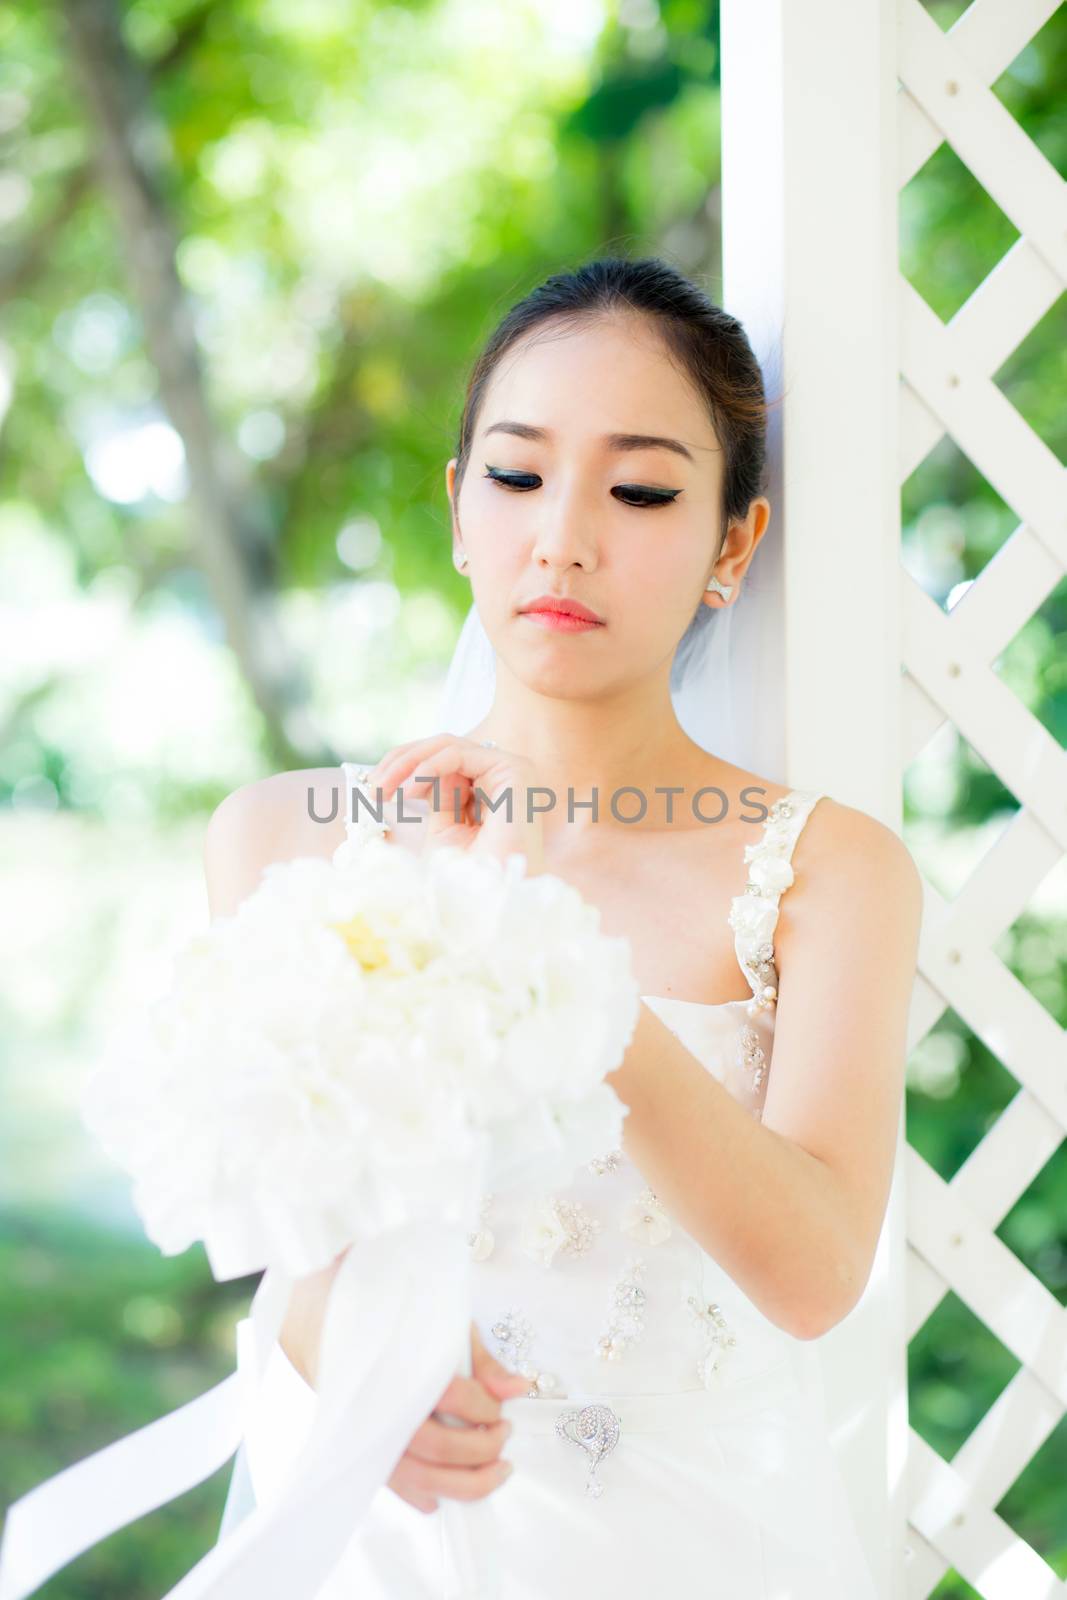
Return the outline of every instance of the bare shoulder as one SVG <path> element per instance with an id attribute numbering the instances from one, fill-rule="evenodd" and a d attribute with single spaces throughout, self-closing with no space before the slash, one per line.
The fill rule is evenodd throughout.
<path id="1" fill-rule="evenodd" d="M 854 927 L 867 918 L 870 928 L 887 931 L 891 920 L 904 928 L 918 927 L 923 905 L 923 880 L 909 849 L 894 830 L 866 812 L 823 794 L 810 812 L 795 843 L 792 858 L 794 882 L 780 902 L 781 917 L 776 938 L 785 947 L 802 926 L 849 914 L 842 926 Z"/>
<path id="2" fill-rule="evenodd" d="M 913 858 L 900 836 L 891 828 L 868 813 L 823 794 L 812 809 L 795 847 L 798 855 L 802 847 L 810 859 L 838 863 L 841 870 L 851 876 L 857 872 L 868 876 L 867 881 L 880 882 L 887 887 L 894 881 L 921 891 L 921 877 Z"/>
<path id="3" fill-rule="evenodd" d="M 912 856 L 900 836 L 873 816 L 822 792 L 804 821 L 791 855 L 796 880 L 780 901 L 782 937 L 788 937 L 788 920 L 804 913 L 822 916 L 837 901 L 858 899 L 869 907 L 891 899 L 908 911 L 921 907 L 923 893 L 922 878 Z M 697 775 L 722 795 L 729 814 L 740 818 L 749 842 L 756 842 L 769 809 L 795 790 L 745 768 L 705 757 Z"/>
<path id="4" fill-rule="evenodd" d="M 219 803 L 208 821 L 204 844 L 205 870 L 211 916 L 230 915 L 255 886 L 268 863 L 310 856 L 330 857 L 344 838 L 345 784 L 340 767 L 322 767 L 281 772 L 236 788 Z"/>

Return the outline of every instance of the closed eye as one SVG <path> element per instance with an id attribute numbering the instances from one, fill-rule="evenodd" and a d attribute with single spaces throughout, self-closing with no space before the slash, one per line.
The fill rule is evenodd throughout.
<path id="1" fill-rule="evenodd" d="M 634 498 L 623 499 L 621 503 L 635 507 L 655 507 L 672 503 L 682 490 L 665 490 L 647 486 L 622 484 L 614 486 L 610 492 L 618 497 L 625 494 Z M 541 481 L 538 475 L 518 472 L 506 472 L 486 464 L 485 477 L 513 492 L 528 492 L 538 486 Z"/>

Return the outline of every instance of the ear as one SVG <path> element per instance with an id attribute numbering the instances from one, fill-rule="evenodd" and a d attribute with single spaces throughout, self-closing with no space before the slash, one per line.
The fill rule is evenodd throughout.
<path id="1" fill-rule="evenodd" d="M 459 529 L 456 502 L 456 471 L 459 459 L 454 457 L 448 461 L 445 471 L 446 490 L 448 495 L 450 509 L 453 540 L 457 539 L 459 535 Z"/>
<path id="2" fill-rule="evenodd" d="M 753 498 L 746 517 L 730 524 L 715 563 L 715 574 L 723 584 L 734 588 L 728 601 L 716 592 L 705 591 L 702 597 L 703 602 L 713 609 L 722 609 L 737 602 L 742 586 L 742 580 L 752 560 L 760 540 L 766 532 L 771 516 L 771 503 L 765 496 Z"/>

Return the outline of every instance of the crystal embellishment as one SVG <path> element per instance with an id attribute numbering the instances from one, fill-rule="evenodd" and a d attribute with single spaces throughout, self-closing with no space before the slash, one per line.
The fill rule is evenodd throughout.
<path id="1" fill-rule="evenodd" d="M 588 1170 L 595 1175 L 605 1175 L 617 1170 L 623 1157 L 623 1151 L 615 1149 L 602 1156 L 593 1157 L 587 1164 Z"/>
<path id="2" fill-rule="evenodd" d="M 621 1232 L 645 1245 L 654 1245 L 662 1242 L 671 1236 L 672 1226 L 669 1217 L 651 1188 L 645 1188 L 627 1207 L 620 1224 Z"/>
<path id="3" fill-rule="evenodd" d="M 739 1038 L 739 1047 L 740 1063 L 743 1069 L 751 1075 L 753 1093 L 759 1091 L 766 1071 L 766 1058 L 757 1034 L 754 1029 L 746 1025 L 742 1028 Z"/>
<path id="4" fill-rule="evenodd" d="M 640 1257 L 627 1260 L 622 1274 L 614 1286 L 608 1324 L 597 1345 L 597 1353 L 602 1360 L 618 1360 L 629 1346 L 642 1338 L 645 1329 L 644 1312 L 647 1300 L 646 1292 L 641 1282 L 645 1269 L 645 1261 Z"/>
<path id="5" fill-rule="evenodd" d="M 492 1254 L 495 1244 L 495 1236 L 487 1224 L 488 1214 L 494 1198 L 492 1192 L 482 1196 L 479 1209 L 480 1225 L 472 1232 L 467 1235 L 467 1242 L 470 1249 L 470 1258 L 474 1261 L 486 1260 Z"/>
<path id="6" fill-rule="evenodd" d="M 603 1224 L 579 1202 L 565 1200 L 559 1196 L 549 1196 L 525 1218 L 520 1239 L 520 1246 L 526 1254 L 546 1267 L 550 1266 L 558 1253 L 568 1256 L 579 1256 L 589 1249 L 596 1234 L 602 1230 Z"/>
<path id="7" fill-rule="evenodd" d="M 746 1006 L 746 1014 L 751 1015 L 757 1015 L 762 1011 L 768 1009 L 776 1003 L 777 992 L 773 986 L 765 984 Z"/>
<path id="8" fill-rule="evenodd" d="M 500 1358 L 509 1369 L 529 1379 L 531 1386 L 527 1392 L 527 1398 L 537 1398 L 557 1392 L 559 1386 L 557 1376 L 550 1372 L 540 1370 L 530 1361 L 530 1348 L 533 1341 L 533 1330 L 528 1318 L 518 1308 L 510 1308 L 491 1327 L 490 1332 L 497 1345 Z"/>
<path id="9" fill-rule="evenodd" d="M 766 987 L 774 993 L 774 986 L 770 980 L 776 976 L 773 959 L 774 955 L 773 942 L 766 941 L 755 948 L 746 958 L 745 965 L 757 984 Z"/>
<path id="10" fill-rule="evenodd" d="M 378 819 L 379 802 L 377 796 L 370 791 L 369 784 L 371 768 L 352 764 L 345 764 L 352 777 L 352 792 L 349 796 L 349 811 L 346 821 L 346 835 L 381 836 L 393 830 L 391 825 L 385 818 L 385 805 L 381 804 L 382 818 Z M 361 806 L 356 796 L 357 789 L 367 804 Z"/>
<path id="11" fill-rule="evenodd" d="M 620 1419 L 608 1405 L 595 1403 L 584 1407 L 564 1411 L 556 1420 L 556 1431 L 559 1437 L 579 1445 L 586 1453 L 588 1460 L 588 1474 L 585 1487 L 587 1494 L 595 1498 L 603 1493 L 603 1484 L 596 1474 L 600 1461 L 616 1447 L 620 1434 Z"/>
<path id="12" fill-rule="evenodd" d="M 706 1302 L 703 1297 L 691 1292 L 685 1292 L 685 1303 L 690 1315 L 702 1333 L 703 1349 L 696 1365 L 697 1374 L 704 1386 L 709 1389 L 718 1385 L 722 1380 L 728 1356 L 738 1341 L 719 1304 L 715 1302 Z"/>
<path id="13" fill-rule="evenodd" d="M 770 806 L 760 839 L 744 848 L 749 874 L 742 893 L 734 897 L 727 920 L 735 933 L 735 948 L 754 994 L 747 1004 L 747 1015 L 754 1016 L 776 1005 L 778 994 L 774 958 L 773 935 L 778 919 L 780 894 L 793 883 L 792 853 L 801 821 L 813 802 L 820 797 L 816 791 L 793 791 Z"/>

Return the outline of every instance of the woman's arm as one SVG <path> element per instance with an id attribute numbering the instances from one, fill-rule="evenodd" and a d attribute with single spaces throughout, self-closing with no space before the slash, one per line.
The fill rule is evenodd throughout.
<path id="1" fill-rule="evenodd" d="M 293 1367 L 311 1388 L 317 1387 L 319 1349 L 326 1307 L 331 1286 L 343 1256 L 343 1252 L 333 1263 L 317 1272 L 296 1280 L 278 1335 L 278 1343 Z"/>
<path id="2" fill-rule="evenodd" d="M 860 1298 L 869 1275 L 889 1195 L 903 1090 L 907 1020 L 915 973 L 922 904 L 922 878 L 901 839 L 866 814 L 824 798 L 812 814 L 794 849 L 795 882 L 782 894 L 775 942 L 779 987 L 774 1042 L 762 1123 L 753 1118 L 644 1003 L 624 1063 L 607 1078 L 631 1110 L 624 1123 L 624 1145 L 661 1200 L 771 1320 L 800 1338 L 818 1337 L 846 1315 Z"/>

